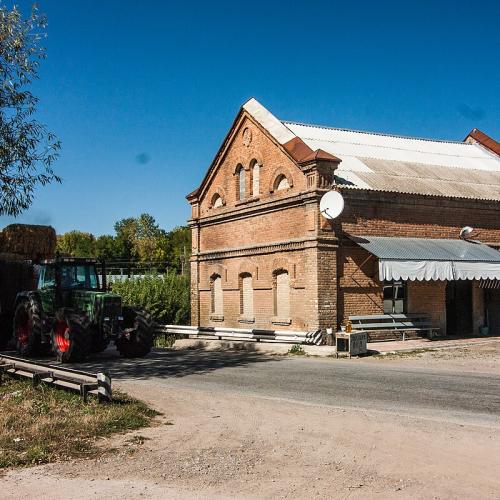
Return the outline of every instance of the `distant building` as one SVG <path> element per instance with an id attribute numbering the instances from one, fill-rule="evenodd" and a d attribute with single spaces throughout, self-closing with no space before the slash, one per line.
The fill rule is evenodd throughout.
<path id="1" fill-rule="evenodd" d="M 489 322 L 490 330 L 500 334 L 500 253 L 496 252 L 500 247 L 500 144 L 475 128 L 463 142 L 419 139 L 280 121 L 254 99 L 250 99 L 241 109 L 198 189 L 187 196 L 192 208 L 191 304 L 193 325 L 300 330 L 335 328 L 350 315 L 394 313 L 430 313 L 434 325 L 451 334 L 475 333 Z M 320 215 L 319 200 L 331 187 L 340 191 L 345 200 L 345 211 L 332 224 Z M 484 246 L 460 240 L 459 232 L 466 225 L 474 228 L 471 238 L 481 240 Z"/>

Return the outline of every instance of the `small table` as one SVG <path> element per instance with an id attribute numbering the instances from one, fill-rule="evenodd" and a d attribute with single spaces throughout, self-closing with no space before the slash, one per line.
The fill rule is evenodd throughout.
<path id="1" fill-rule="evenodd" d="M 341 331 L 336 333 L 336 346 L 337 358 L 339 352 L 344 352 L 349 353 L 349 358 L 353 355 L 361 355 L 367 353 L 367 331 L 361 330 L 358 330 L 350 332 Z"/>

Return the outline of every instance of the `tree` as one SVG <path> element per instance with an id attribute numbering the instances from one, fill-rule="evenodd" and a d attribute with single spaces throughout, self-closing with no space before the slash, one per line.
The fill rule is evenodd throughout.
<path id="1" fill-rule="evenodd" d="M 95 243 L 95 256 L 100 259 L 106 259 L 104 260 L 115 259 L 119 259 L 124 257 L 120 254 L 120 250 L 116 240 L 113 236 L 109 235 L 102 235 L 97 237 Z"/>
<path id="2" fill-rule="evenodd" d="M 150 262 L 156 260 L 161 259 L 161 255 L 159 252 L 159 243 L 165 232 L 160 229 L 153 216 L 146 214 L 141 214 L 139 217 L 122 219 L 115 224 L 115 230 L 117 235 L 117 239 L 120 238 L 128 243 L 131 258 L 144 262 Z"/>
<path id="3" fill-rule="evenodd" d="M 95 238 L 92 234 L 74 230 L 57 237 L 57 249 L 61 254 L 74 257 L 94 257 L 96 253 L 96 243 Z"/>
<path id="4" fill-rule="evenodd" d="M 38 99 L 27 89 L 34 79 L 38 79 L 38 69 L 40 61 L 45 57 L 45 50 L 40 43 L 45 34 L 46 18 L 38 13 L 35 5 L 28 18 L 24 19 L 16 7 L 11 10 L 2 5 L 0 9 L 0 215 L 18 215 L 31 205 L 36 187 L 55 181 L 62 182 L 51 167 L 60 149 L 60 141 L 34 118 Z"/>
<path id="5" fill-rule="evenodd" d="M 137 226 L 136 219 L 132 218 L 125 218 L 115 223 L 114 227 L 116 235 L 116 240 L 117 246 L 120 250 L 120 255 L 122 259 L 129 260 L 135 260 L 137 257 L 134 246 L 137 233 Z"/>
<path id="6" fill-rule="evenodd" d="M 191 230 L 185 226 L 177 227 L 168 232 L 160 228 L 153 217 L 148 214 L 141 214 L 140 216 L 121 219 L 115 225 L 116 236 L 108 235 L 103 235 L 96 238 L 92 234 L 79 231 L 71 231 L 62 235 L 58 236 L 58 250 L 64 254 L 77 257 L 95 257 L 114 262 L 115 268 L 131 270 L 137 268 L 148 268 L 160 270 L 170 269 L 184 275 L 189 273 L 189 260 L 191 253 Z"/>
<path id="7" fill-rule="evenodd" d="M 191 231 L 188 227 L 184 226 L 182 227 L 177 227 L 168 233 L 167 236 L 169 243 L 169 251 L 166 258 L 168 260 L 170 267 L 172 267 L 182 274 L 186 274 L 191 253 Z"/>

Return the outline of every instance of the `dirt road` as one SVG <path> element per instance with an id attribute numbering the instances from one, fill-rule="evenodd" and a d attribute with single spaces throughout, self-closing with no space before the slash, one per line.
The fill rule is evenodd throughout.
<path id="1" fill-rule="evenodd" d="M 182 357 L 157 354 L 150 359 L 147 374 L 138 365 L 115 363 L 115 380 L 130 393 L 149 402 L 163 413 L 156 426 L 130 435 L 103 442 L 104 447 L 118 449 L 97 460 L 77 461 L 9 472 L 2 480 L 2 496 L 9 499 L 42 496 L 49 498 L 312 498 L 498 498 L 500 494 L 500 355 L 499 343 L 470 352 L 471 365 L 465 352 L 427 353 L 419 357 L 356 360 L 276 359 L 254 355 L 191 352 Z M 349 391 L 342 391 L 341 380 L 347 380 Z M 108 363 L 105 358 L 94 363 Z"/>

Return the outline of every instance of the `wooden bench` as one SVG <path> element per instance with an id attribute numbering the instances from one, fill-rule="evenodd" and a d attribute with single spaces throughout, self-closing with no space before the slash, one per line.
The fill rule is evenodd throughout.
<path id="1" fill-rule="evenodd" d="M 415 338 L 421 337 L 423 334 L 430 337 L 433 331 L 438 330 L 432 326 L 432 322 L 430 316 L 426 314 L 385 314 L 381 315 L 349 316 L 354 331 L 359 330 L 363 330 L 368 332 L 369 341 L 380 340 L 399 340 L 401 332 L 403 341 L 410 337 Z"/>

